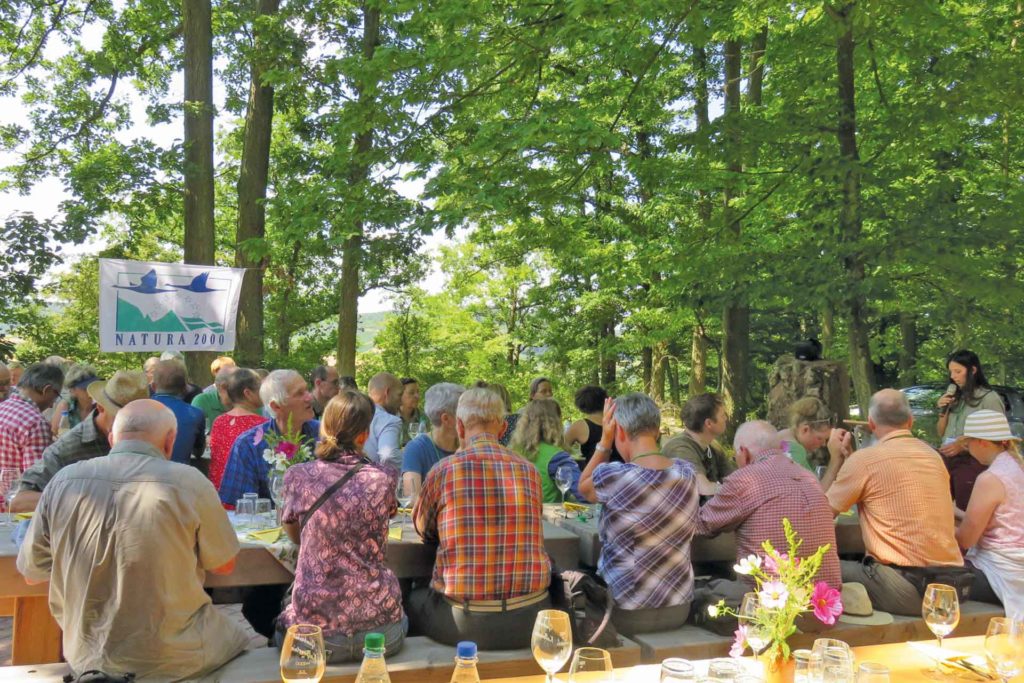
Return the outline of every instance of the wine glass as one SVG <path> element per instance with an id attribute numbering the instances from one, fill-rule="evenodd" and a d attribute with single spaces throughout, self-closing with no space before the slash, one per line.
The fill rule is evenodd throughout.
<path id="1" fill-rule="evenodd" d="M 324 674 L 326 665 L 324 643 L 320 627 L 307 624 L 297 624 L 288 628 L 281 650 L 280 659 L 280 672 L 282 680 L 286 683 L 318 683 Z"/>
<path id="2" fill-rule="evenodd" d="M 610 653 L 604 649 L 589 647 L 581 647 L 574 653 L 569 672 L 569 683 L 578 683 L 595 680 L 593 676 L 585 675 L 594 672 L 600 672 L 609 673 L 613 671 Z"/>
<path id="3" fill-rule="evenodd" d="M 405 512 L 400 513 L 404 516 L 408 514 L 407 510 L 412 502 L 414 493 L 412 484 L 408 482 L 400 475 L 397 484 L 396 491 L 396 495 L 399 505 Z"/>
<path id="4" fill-rule="evenodd" d="M 743 597 L 738 614 L 738 619 L 747 626 L 746 641 L 750 646 L 756 658 L 769 644 L 768 630 L 759 620 L 759 613 L 760 605 L 757 593 L 748 591 Z"/>
<path id="5" fill-rule="evenodd" d="M 990 670 L 999 677 L 1005 683 L 1024 670 L 1024 621 L 1000 617 L 990 619 L 984 642 L 984 646 Z"/>
<path id="6" fill-rule="evenodd" d="M 7 517 L 7 524 L 10 525 L 12 521 L 10 506 L 11 502 L 16 494 L 18 488 L 17 483 L 20 476 L 19 470 L 12 468 L 2 468 L 0 471 L 0 491 L 5 501 Z"/>
<path id="7" fill-rule="evenodd" d="M 958 598 L 955 588 L 944 584 L 928 584 L 925 593 L 922 605 L 922 613 L 925 621 L 930 630 L 936 635 L 940 650 L 942 646 L 942 639 L 953 631 L 959 622 L 960 612 Z"/>
<path id="8" fill-rule="evenodd" d="M 567 516 L 564 507 L 566 494 L 570 487 L 571 487 L 575 466 L 566 463 L 558 467 L 555 474 L 555 482 L 558 489 L 561 493 L 563 511 L 563 515 Z"/>
<path id="9" fill-rule="evenodd" d="M 270 477 L 269 482 L 269 492 L 276 508 L 280 510 L 283 500 L 282 500 L 284 480 L 284 473 L 278 472 L 273 472 Z"/>
<path id="10" fill-rule="evenodd" d="M 665 660 L 661 663 L 660 678 L 660 683 L 692 683 L 695 679 L 695 669 L 693 665 L 690 661 L 679 658 L 670 658 Z"/>
<path id="11" fill-rule="evenodd" d="M 568 613 L 558 610 L 542 610 L 537 615 L 532 633 L 531 646 L 534 658 L 547 675 L 546 679 L 547 683 L 551 683 L 555 681 L 554 675 L 565 663 L 569 658 L 572 648 L 572 634 Z"/>

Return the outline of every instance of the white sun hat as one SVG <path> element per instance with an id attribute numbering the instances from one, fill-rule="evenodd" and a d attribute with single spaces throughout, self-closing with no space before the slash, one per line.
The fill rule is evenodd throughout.
<path id="1" fill-rule="evenodd" d="M 996 442 L 1015 440 L 1021 440 L 1011 432 L 1007 419 L 1003 413 L 991 410 L 979 410 L 970 414 L 966 417 L 963 436 Z"/>

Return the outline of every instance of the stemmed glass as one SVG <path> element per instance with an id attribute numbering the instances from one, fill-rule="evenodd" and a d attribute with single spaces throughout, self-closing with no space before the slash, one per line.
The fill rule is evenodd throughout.
<path id="1" fill-rule="evenodd" d="M 743 597 L 738 614 L 738 618 L 747 628 L 746 642 L 751 648 L 756 658 L 762 651 L 766 649 L 769 643 L 768 627 L 758 621 L 759 601 L 757 593 L 748 591 Z"/>
<path id="2" fill-rule="evenodd" d="M 985 637 L 984 646 L 990 670 L 999 677 L 1003 683 L 1007 683 L 1015 676 L 1024 670 L 1024 620 L 1017 620 L 1001 617 L 990 619 Z"/>
<path id="3" fill-rule="evenodd" d="M 567 492 L 571 486 L 572 482 L 574 465 L 564 464 L 558 467 L 555 474 L 555 482 L 558 489 L 561 493 L 563 511 L 563 515 L 567 517 L 567 513 L 564 508 L 565 502 L 565 497 Z"/>
<path id="4" fill-rule="evenodd" d="M 569 658 L 572 648 L 572 634 L 568 613 L 558 610 L 542 610 L 537 615 L 532 633 L 531 648 L 534 658 L 547 675 L 546 679 L 547 683 L 551 683 L 555 681 L 554 675 L 565 663 Z"/>
<path id="5" fill-rule="evenodd" d="M 397 481 L 396 494 L 397 500 L 401 509 L 407 511 L 400 514 L 404 516 L 408 515 L 408 509 L 413 500 L 414 494 L 413 486 L 409 483 L 405 482 L 401 475 Z"/>
<path id="6" fill-rule="evenodd" d="M 928 584 L 924 596 L 922 606 L 922 613 L 927 626 L 937 638 L 940 650 L 942 647 L 942 639 L 953 631 L 958 624 L 960 615 L 958 598 L 955 588 L 944 584 Z"/>
<path id="7" fill-rule="evenodd" d="M 273 501 L 276 509 L 280 510 L 283 503 L 282 496 L 284 481 L 284 474 L 279 472 L 275 472 L 271 474 L 269 481 L 269 489 L 271 498 Z"/>
<path id="8" fill-rule="evenodd" d="M 17 491 L 17 483 L 21 473 L 16 468 L 2 468 L 0 471 L 0 492 L 3 496 L 6 506 L 7 520 L 7 524 L 10 525 L 12 521 L 12 514 L 10 509 L 10 505 Z"/>
<path id="9" fill-rule="evenodd" d="M 580 683 L 595 680 L 592 676 L 586 675 L 595 672 L 609 673 L 613 671 L 610 653 L 604 649 L 589 647 L 582 647 L 575 652 L 570 666 L 569 677 L 569 683 Z"/>
<path id="10" fill-rule="evenodd" d="M 282 680 L 288 683 L 319 683 L 325 671 L 326 664 L 324 643 L 320 627 L 306 624 L 297 624 L 288 628 L 282 645 L 280 657 L 280 672 Z"/>

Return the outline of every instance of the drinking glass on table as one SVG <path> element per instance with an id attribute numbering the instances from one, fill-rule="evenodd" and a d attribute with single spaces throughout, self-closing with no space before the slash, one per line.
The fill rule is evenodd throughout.
<path id="1" fill-rule="evenodd" d="M 822 655 L 822 683 L 853 683 L 853 658 L 849 649 L 831 647 L 825 649 Z"/>
<path id="2" fill-rule="evenodd" d="M 269 518 L 272 513 L 271 499 L 267 498 L 257 498 L 255 502 L 255 519 L 257 528 L 274 528 Z"/>
<path id="3" fill-rule="evenodd" d="M 718 681 L 733 681 L 736 676 L 741 673 L 741 669 L 738 663 L 731 659 L 719 658 L 711 661 L 708 667 L 708 676 L 711 680 Z"/>
<path id="4" fill-rule="evenodd" d="M 811 657 L 811 680 L 817 683 L 824 681 L 837 680 L 826 677 L 826 654 L 831 654 L 829 661 L 834 670 L 840 657 L 845 658 L 849 663 L 847 676 L 852 677 L 852 669 L 853 657 L 849 645 L 845 642 L 837 639 L 827 638 L 819 638 L 814 641 Z M 833 670 L 832 675 L 838 675 L 839 671 Z"/>
<path id="5" fill-rule="evenodd" d="M 814 662 L 814 653 L 808 649 L 797 649 L 792 652 L 794 663 L 794 683 L 817 683 Z"/>
<path id="6" fill-rule="evenodd" d="M 613 671 L 610 654 L 604 649 L 589 647 L 581 647 L 574 653 L 569 672 L 569 683 L 583 683 L 596 680 L 600 678 L 586 675 L 597 672 L 609 673 Z"/>
<path id="7" fill-rule="evenodd" d="M 743 597 L 738 614 L 739 622 L 747 627 L 747 635 L 746 640 L 756 658 L 769 644 L 768 629 L 762 624 L 758 622 L 759 598 L 756 592 L 748 592 Z"/>
<path id="8" fill-rule="evenodd" d="M 284 480 L 284 473 L 278 472 L 274 472 L 270 475 L 269 482 L 269 489 L 270 495 L 276 509 L 280 510 L 283 502 L 282 495 Z"/>
<path id="9" fill-rule="evenodd" d="M 235 510 L 235 517 L 237 525 L 241 529 L 252 529 L 252 518 L 255 513 L 255 499 L 245 498 L 237 499 Z"/>
<path id="10" fill-rule="evenodd" d="M 554 675 L 565 663 L 569 658 L 572 648 L 572 636 L 569 615 L 565 612 L 558 610 L 542 610 L 537 615 L 532 633 L 531 648 L 534 658 L 547 675 L 546 679 L 547 683 L 551 683 L 555 681 Z"/>
<path id="11" fill-rule="evenodd" d="M 555 482 L 557 487 L 561 494 L 563 509 L 563 515 L 568 516 L 564 509 L 565 499 L 566 494 L 571 486 L 574 472 L 577 468 L 574 465 L 564 464 L 557 468 L 555 476 Z"/>
<path id="12" fill-rule="evenodd" d="M 888 667 L 882 664 L 871 662 L 864 662 L 859 665 L 856 683 L 890 683 L 890 671 Z"/>
<path id="13" fill-rule="evenodd" d="M 17 492 L 18 485 L 18 481 L 20 477 L 20 471 L 14 468 L 2 468 L 0 471 L 0 493 L 3 497 L 6 505 L 7 523 L 11 525 L 12 519 L 12 514 L 10 508 L 10 504 Z"/>
<path id="14" fill-rule="evenodd" d="M 661 663 L 660 680 L 661 683 L 692 683 L 695 679 L 695 670 L 694 666 L 690 661 L 679 658 L 670 658 L 665 660 Z"/>
<path id="15" fill-rule="evenodd" d="M 415 493 L 414 487 L 411 483 L 404 480 L 403 476 L 400 475 L 396 487 L 396 495 L 399 506 L 404 511 L 400 514 L 408 516 L 408 510 L 414 499 Z"/>
<path id="16" fill-rule="evenodd" d="M 1006 683 L 1024 670 L 1024 620 L 1017 620 L 1003 617 L 991 618 L 988 625 L 984 642 L 985 651 L 990 671 L 999 677 L 1002 682 Z"/>
<path id="17" fill-rule="evenodd" d="M 958 598 L 955 588 L 944 584 L 928 584 L 924 596 L 922 606 L 922 613 L 927 626 L 937 638 L 939 647 L 941 650 L 943 638 L 951 633 L 958 625 L 960 614 Z"/>
<path id="18" fill-rule="evenodd" d="M 280 672 L 282 680 L 286 683 L 319 683 L 324 673 L 326 664 L 324 644 L 320 627 L 306 624 L 297 624 L 288 628 L 282 645 L 280 657 Z"/>

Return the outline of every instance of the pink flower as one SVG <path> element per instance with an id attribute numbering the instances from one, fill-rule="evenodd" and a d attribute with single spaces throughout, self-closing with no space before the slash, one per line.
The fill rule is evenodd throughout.
<path id="1" fill-rule="evenodd" d="M 253 445 L 257 446 L 263 441 L 265 432 L 262 426 L 257 428 L 253 438 Z"/>
<path id="2" fill-rule="evenodd" d="M 788 559 L 788 554 L 783 553 L 778 556 L 778 559 L 771 554 L 766 555 L 764 566 L 765 571 L 772 574 L 779 574 L 779 565 Z"/>
<path id="3" fill-rule="evenodd" d="M 282 440 L 276 447 L 276 452 L 283 454 L 289 460 L 298 452 L 299 448 L 296 444 Z"/>
<path id="4" fill-rule="evenodd" d="M 840 592 L 830 587 L 824 581 L 820 581 L 815 584 L 811 600 L 814 615 L 823 623 L 827 625 L 831 625 L 835 624 L 837 617 L 842 614 L 843 610 Z"/>
<path id="5" fill-rule="evenodd" d="M 787 587 L 782 581 L 770 581 L 763 584 L 758 594 L 760 605 L 767 609 L 779 609 L 784 608 L 789 596 L 789 592 Z"/>
<path id="6" fill-rule="evenodd" d="M 734 634 L 734 641 L 729 652 L 729 656 L 735 658 L 743 656 L 746 646 L 748 626 L 746 625 L 740 625 Z"/>

